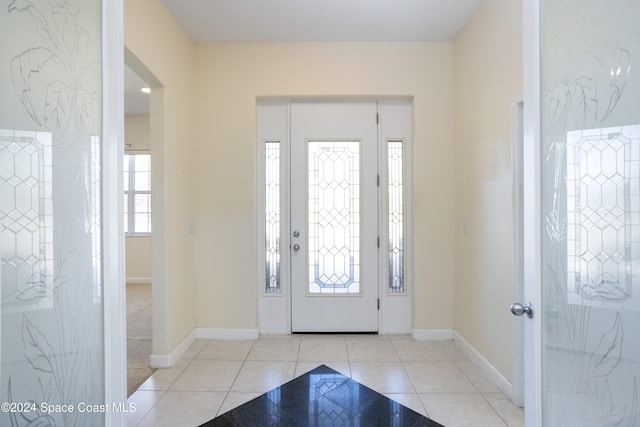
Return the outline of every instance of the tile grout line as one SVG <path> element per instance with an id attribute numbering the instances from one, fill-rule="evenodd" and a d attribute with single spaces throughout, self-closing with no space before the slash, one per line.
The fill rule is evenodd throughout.
<path id="1" fill-rule="evenodd" d="M 133 396 L 136 392 L 141 391 L 141 392 L 150 391 L 150 392 L 159 391 L 163 393 L 158 399 L 149 409 L 136 425 L 139 426 L 144 420 L 152 411 L 160 401 L 167 393 L 179 378 L 183 375 L 186 370 L 196 358 L 198 354 L 202 351 L 202 347 L 195 356 L 191 359 L 185 359 L 181 358 L 180 360 L 188 360 L 188 362 L 180 374 L 169 384 L 165 390 L 140 390 L 141 384 L 134 392 L 131 396 Z M 158 370 L 156 368 L 156 373 Z"/>
<path id="2" fill-rule="evenodd" d="M 300 340 L 298 342 L 298 349 L 296 353 L 296 357 L 294 371 L 294 378 L 298 369 L 298 368 L 300 353 L 302 345 L 302 340 L 300 337 Z"/>
<path id="3" fill-rule="evenodd" d="M 141 425 L 145 418 L 150 414 L 152 410 L 164 396 L 168 391 L 169 390 L 157 390 L 162 392 L 162 394 L 158 399 L 148 410 L 140 420 L 136 423 L 136 427 Z M 139 391 L 144 392 L 144 389 Z M 140 390 L 136 390 L 136 392 L 138 391 Z M 146 391 L 150 391 L 152 390 L 148 390 Z"/>
<path id="4" fill-rule="evenodd" d="M 509 423 L 504 419 L 500 413 L 487 399 L 484 395 L 484 394 L 479 392 L 479 393 L 482 398 L 503 422 L 504 423 L 506 427 L 509 427 Z"/>
<path id="5" fill-rule="evenodd" d="M 241 365 L 236 374 L 234 378 L 234 379 L 229 386 L 229 388 L 226 392 L 224 399 L 222 401 L 220 406 L 216 412 L 216 414 L 214 418 L 220 415 L 221 415 L 220 412 L 232 389 L 239 376 L 242 369 L 244 367 L 250 353 L 257 340 L 253 340 L 251 346 L 245 355 Z"/>
<path id="6" fill-rule="evenodd" d="M 405 361 L 401 358 L 395 345 L 392 339 L 391 341 L 392 347 L 393 347 L 404 371 L 411 384 L 414 391 L 414 393 L 421 405 L 424 410 L 427 417 L 430 418 L 429 414 L 426 407 L 419 394 L 414 383 L 414 381 L 407 370 L 405 365 Z"/>
<path id="7" fill-rule="evenodd" d="M 473 394 L 478 394 L 482 399 L 490 407 L 500 420 L 504 423 L 505 427 L 508 427 L 508 423 L 506 421 L 494 407 L 486 398 L 478 387 L 464 371 L 460 366 L 461 363 L 455 359 L 455 366 L 469 382 L 474 388 L 476 392 Z M 474 366 L 475 368 L 475 363 Z"/>
<path id="8" fill-rule="evenodd" d="M 349 346 L 346 337 L 344 337 L 345 343 L 346 352 L 347 360 L 347 364 L 349 368 L 349 378 L 352 379 L 353 379 L 352 374 L 351 359 L 349 353 Z"/>

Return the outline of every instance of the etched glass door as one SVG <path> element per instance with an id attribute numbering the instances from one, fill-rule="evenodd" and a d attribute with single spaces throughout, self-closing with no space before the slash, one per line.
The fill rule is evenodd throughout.
<path id="1" fill-rule="evenodd" d="M 580 0 L 542 0 L 541 5 L 541 182 L 542 302 L 537 311 L 541 321 L 542 357 L 542 426 L 591 426 L 612 425 L 629 427 L 640 425 L 640 237 L 640 42 L 638 30 L 640 19 L 640 0 L 584 1 Z"/>
<path id="2" fill-rule="evenodd" d="M 0 247 L 1 329 L 0 426 L 104 426 L 111 407 L 105 407 L 109 387 L 105 387 L 105 347 L 104 320 L 102 188 L 103 102 L 102 48 L 103 4 L 101 0 L 33 1 L 5 1 L 0 9 L 0 179 Z"/>
<path id="3" fill-rule="evenodd" d="M 323 332 L 378 331 L 377 305 L 378 268 L 377 259 L 377 213 L 378 209 L 377 182 L 377 102 L 308 102 L 294 102 L 291 106 L 291 202 L 292 330 L 296 332 Z"/>

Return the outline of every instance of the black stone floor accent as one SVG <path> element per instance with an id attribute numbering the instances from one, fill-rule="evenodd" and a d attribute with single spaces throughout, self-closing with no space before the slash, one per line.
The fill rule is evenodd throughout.
<path id="1" fill-rule="evenodd" d="M 376 426 L 411 427 L 415 426 L 442 427 L 442 425 L 333 370 L 325 365 L 321 365 L 313 370 L 246 403 L 209 421 L 201 426 L 264 427 L 268 426 L 329 427 L 351 426 L 356 427 L 372 427 Z"/>

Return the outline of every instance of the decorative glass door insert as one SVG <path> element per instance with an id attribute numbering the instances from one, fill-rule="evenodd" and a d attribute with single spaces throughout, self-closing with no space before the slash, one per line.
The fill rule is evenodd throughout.
<path id="1" fill-rule="evenodd" d="M 108 390 L 105 371 L 105 349 L 104 318 L 103 243 L 104 235 L 102 202 L 103 188 L 102 156 L 108 128 L 103 122 L 103 56 L 103 1 L 67 0 L 63 1 L 7 1 L 0 10 L 0 122 L 0 301 L 2 330 L 0 344 L 0 401 L 10 409 L 0 412 L 0 425 L 102 426 L 110 415 L 81 409 L 105 404 Z"/>
<path id="2" fill-rule="evenodd" d="M 309 197 L 308 216 L 309 286 L 307 291 L 311 294 L 360 294 L 360 141 L 308 141 L 308 191 Z"/>

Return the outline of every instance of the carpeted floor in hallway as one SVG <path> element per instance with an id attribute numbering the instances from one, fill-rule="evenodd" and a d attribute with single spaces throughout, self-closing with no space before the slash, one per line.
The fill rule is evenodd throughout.
<path id="1" fill-rule="evenodd" d="M 151 284 L 126 284 L 127 312 L 127 393 L 129 397 L 155 370 L 149 367 L 149 361 L 152 349 L 151 297 Z"/>

